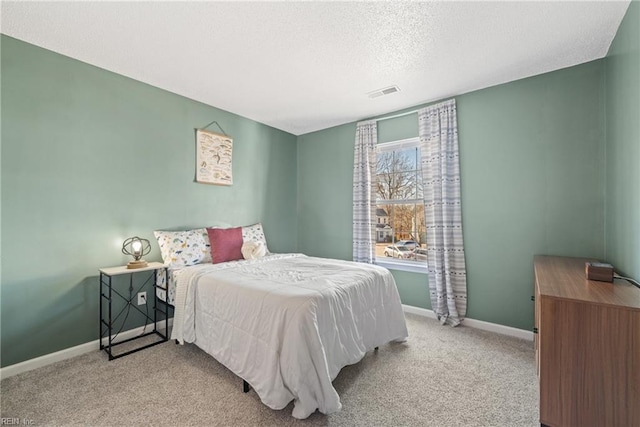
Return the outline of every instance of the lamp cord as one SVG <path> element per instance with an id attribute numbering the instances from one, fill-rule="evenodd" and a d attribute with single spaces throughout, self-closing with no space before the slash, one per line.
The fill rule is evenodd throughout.
<path id="1" fill-rule="evenodd" d="M 614 278 L 619 279 L 625 280 L 635 286 L 639 288 L 640 288 L 640 283 L 631 278 L 627 277 L 619 276 L 621 275 L 614 274 Z"/>
<path id="2" fill-rule="evenodd" d="M 127 311 L 124 318 L 120 328 L 117 333 L 113 336 L 112 341 L 116 341 L 115 340 L 119 334 L 123 329 L 125 325 L 130 311 L 131 303 L 130 301 L 127 305 Z"/>
<path id="3" fill-rule="evenodd" d="M 148 301 L 145 296 L 145 301 L 146 317 L 144 326 L 142 332 L 138 335 L 139 337 L 145 334 L 148 323 L 147 321 L 149 320 L 149 310 Z"/>

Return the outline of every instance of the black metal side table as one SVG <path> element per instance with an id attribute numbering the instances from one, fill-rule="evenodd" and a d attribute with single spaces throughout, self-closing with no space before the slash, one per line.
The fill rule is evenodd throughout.
<path id="1" fill-rule="evenodd" d="M 156 262 L 150 262 L 146 268 L 129 269 L 125 266 L 100 269 L 100 319 L 99 330 L 100 350 L 105 350 L 111 360 L 119 358 L 130 354 L 168 341 L 168 303 L 159 299 L 157 295 L 156 271 L 164 268 L 167 275 L 166 267 L 162 263 Z M 115 342 L 113 334 L 113 326 L 117 319 L 127 310 L 131 310 L 132 307 L 145 316 L 145 323 L 153 322 L 153 330 L 135 337 Z M 152 280 L 154 288 L 153 303 L 153 317 L 139 309 L 134 300 L 139 292 Z M 113 355 L 112 347 L 154 334 L 158 335 L 162 340 L 151 343 L 117 355 Z M 128 296 L 117 291 L 112 284 L 112 277 L 129 274 L 129 287 Z M 112 303 L 115 296 L 119 297 L 127 303 L 114 318 L 112 314 Z M 145 272 L 149 275 L 143 283 L 137 287 L 137 291 L 133 292 L 133 276 Z M 158 313 L 164 314 L 165 329 L 164 334 L 158 329 Z M 108 304 L 108 318 L 104 319 L 103 310 L 103 304 Z M 164 312 L 159 306 L 159 302 L 164 303 Z M 107 337 L 106 346 L 104 342 L 105 333 Z M 144 303 L 149 304 L 148 298 Z"/>

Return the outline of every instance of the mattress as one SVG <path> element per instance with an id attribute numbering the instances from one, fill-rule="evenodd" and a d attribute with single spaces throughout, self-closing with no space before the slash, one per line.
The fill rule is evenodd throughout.
<path id="1" fill-rule="evenodd" d="M 332 382 L 343 367 L 360 361 L 366 352 L 391 341 L 404 341 L 408 334 L 395 281 L 388 270 L 374 265 L 311 257 L 300 254 L 279 254 L 257 259 L 218 264 L 202 264 L 185 268 L 176 276 L 175 311 L 172 339 L 197 345 L 250 384 L 264 404 L 274 409 L 281 409 L 294 400 L 293 417 L 306 418 L 317 409 L 326 414 L 341 410 L 341 402 Z"/>

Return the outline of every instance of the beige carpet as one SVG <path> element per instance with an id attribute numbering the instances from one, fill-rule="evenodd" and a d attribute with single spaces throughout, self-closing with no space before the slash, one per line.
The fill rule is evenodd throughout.
<path id="1" fill-rule="evenodd" d="M 381 346 L 378 352 L 368 353 L 360 363 L 344 368 L 333 383 L 344 405 L 340 412 L 329 415 L 317 413 L 302 421 L 291 418 L 292 404 L 280 411 L 272 410 L 262 404 L 254 391 L 244 395 L 241 380 L 194 345 L 179 346 L 168 342 L 110 362 L 104 352 L 94 352 L 5 379 L 0 384 L 1 416 L 31 420 L 36 425 L 222 425 L 226 426 L 247 425 L 422 426 L 538 426 L 537 389 L 533 343 L 465 327 L 453 328 L 441 326 L 434 320 L 407 315 L 410 338 L 406 343 Z"/>

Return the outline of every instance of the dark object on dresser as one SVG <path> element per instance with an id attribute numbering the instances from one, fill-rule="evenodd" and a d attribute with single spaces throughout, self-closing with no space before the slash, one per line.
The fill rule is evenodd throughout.
<path id="1" fill-rule="evenodd" d="M 604 263 L 592 262 L 585 262 L 585 271 L 587 279 L 591 280 L 609 282 L 613 282 L 614 270 L 612 265 Z"/>

